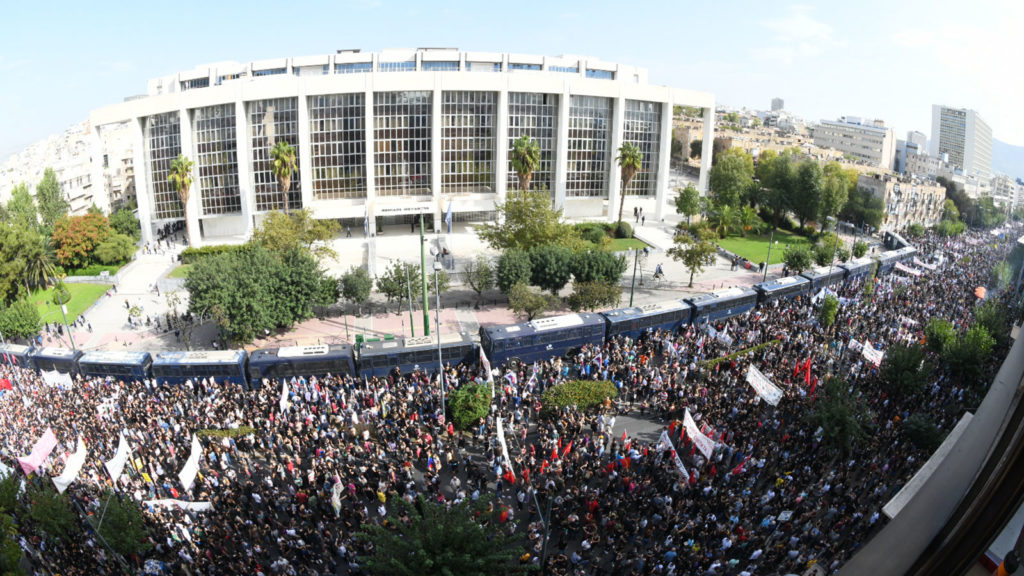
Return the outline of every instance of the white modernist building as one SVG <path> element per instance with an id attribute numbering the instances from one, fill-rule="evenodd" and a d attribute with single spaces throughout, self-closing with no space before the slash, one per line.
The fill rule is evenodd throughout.
<path id="1" fill-rule="evenodd" d="M 858 118 L 843 117 L 838 121 L 823 120 L 813 128 L 813 142 L 817 147 L 834 149 L 874 167 L 892 170 L 896 154 L 896 141 L 893 130 L 885 127 L 878 120 L 873 124 L 865 124 Z"/>
<path id="2" fill-rule="evenodd" d="M 940 105 L 932 105 L 932 131 L 929 150 L 931 155 L 940 158 L 946 158 L 949 163 L 962 169 L 965 174 L 987 180 L 991 177 L 992 165 L 992 132 L 990 127 L 975 110 L 956 108 Z"/>
<path id="3" fill-rule="evenodd" d="M 355 230 L 405 222 L 424 213 L 429 226 L 440 228 L 450 205 L 455 220 L 492 220 L 495 207 L 517 184 L 509 159 L 511 143 L 525 133 L 538 142 L 543 156 L 532 185 L 550 190 L 554 203 L 570 217 L 617 218 L 621 190 L 616 151 L 623 142 L 632 142 L 644 152 L 643 168 L 627 189 L 627 210 L 636 204 L 659 219 L 671 201 L 668 190 L 673 106 L 702 107 L 705 118 L 700 186 L 705 190 L 713 140 L 714 95 L 647 84 L 647 70 L 580 57 L 556 57 L 459 51 L 455 49 L 409 49 L 367 53 L 351 50 L 332 54 L 257 62 L 216 64 L 150 81 L 147 95 L 91 112 L 94 127 L 128 121 L 133 129 L 135 185 L 144 237 L 148 241 L 157 229 L 183 220 L 187 212 L 194 244 L 248 237 L 263 213 L 282 208 L 284 200 L 272 172 L 269 153 L 275 142 L 286 141 L 297 149 L 298 165 L 287 199 L 290 208 L 308 207 L 318 219 L 336 219 Z M 181 153 L 195 162 L 195 175 L 186 213 L 167 177 L 171 161 Z"/>

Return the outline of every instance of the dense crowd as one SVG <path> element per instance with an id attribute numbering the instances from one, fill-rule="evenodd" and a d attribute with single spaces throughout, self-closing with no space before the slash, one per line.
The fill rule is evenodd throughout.
<path id="1" fill-rule="evenodd" d="M 923 254 L 944 253 L 946 262 L 918 277 L 896 273 L 877 279 L 872 296 L 864 296 L 863 279 L 836 287 L 841 304 L 833 330 L 819 327 L 816 298 L 779 301 L 711 326 L 693 326 L 676 334 L 652 333 L 635 341 L 620 338 L 539 364 L 499 368 L 494 410 L 468 433 L 459 433 L 440 417 L 438 381 L 423 372 L 368 379 L 329 377 L 290 381 L 288 403 L 281 403 L 281 382 L 269 382 L 252 391 L 206 379 L 174 387 L 107 379 L 77 380 L 70 389 L 48 387 L 32 372 L 4 367 L 17 386 L 0 397 L 0 457 L 13 469 L 48 427 L 61 440 L 41 475 L 57 475 L 80 435 L 90 456 L 68 493 L 87 513 L 100 514 L 103 489 L 112 483 L 102 463 L 114 455 L 122 431 L 133 449 L 132 462 L 119 480 L 118 495 L 141 502 L 164 498 L 211 503 L 210 511 L 186 511 L 176 506 L 143 505 L 153 544 L 147 558 L 161 561 L 170 573 L 213 574 L 358 574 L 371 544 L 355 536 L 361 526 L 390 518 L 392 499 L 422 496 L 441 503 L 484 499 L 509 508 L 503 529 L 523 536 L 523 562 L 546 563 L 555 574 L 765 574 L 801 572 L 814 563 L 833 573 L 884 521 L 880 509 L 920 467 L 929 455 L 909 444 L 898 423 L 914 413 L 927 413 L 943 432 L 954 427 L 969 391 L 938 369 L 926 394 L 897 403 L 877 376 L 877 368 L 848 346 L 852 338 L 882 349 L 898 341 L 921 341 L 928 318 L 945 317 L 962 329 L 970 323 L 975 290 L 1007 250 L 978 234 L 951 241 L 927 237 L 918 247 Z M 851 396 L 863 399 L 873 413 L 873 433 L 847 453 L 829 450 L 806 419 L 828 374 L 845 379 Z M 92 534 L 65 545 L 27 528 L 21 543 L 55 574 L 93 574 L 115 571 L 107 553 Z M 620 392 L 618 402 L 595 414 L 564 409 L 543 417 L 541 395 L 548 387 L 575 378 L 613 380 Z M 202 436 L 203 458 L 195 485 L 186 493 L 178 478 L 197 430 L 255 429 L 235 438 Z M 761 402 L 743 377 L 752 363 L 786 393 L 776 408 Z M 622 411 L 652 421 L 668 434 L 672 446 L 622 433 Z M 717 445 L 706 459 L 682 428 L 686 411 Z M 484 379 L 477 366 L 448 366 L 447 381 L 453 386 Z M 496 437 L 496 418 L 502 418 L 516 479 L 511 483 Z M 705 361 L 766 342 L 761 350 L 713 365 Z M 730 337 L 731 348 L 709 335 L 709 327 Z M 340 506 L 332 505 L 332 490 L 341 484 Z M 676 454 L 686 468 L 686 476 L 676 467 Z"/>

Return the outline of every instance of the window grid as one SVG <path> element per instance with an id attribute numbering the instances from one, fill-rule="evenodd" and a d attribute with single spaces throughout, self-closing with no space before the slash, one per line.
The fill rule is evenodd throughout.
<path id="1" fill-rule="evenodd" d="M 403 92 L 379 92 L 374 94 L 374 140 L 375 190 L 380 196 L 431 195 L 431 139 L 432 93 L 428 91 L 407 91 Z"/>
<path id="2" fill-rule="evenodd" d="M 661 104 L 646 101 L 626 100 L 624 115 L 623 141 L 631 143 L 638 147 L 643 155 L 642 166 L 642 171 L 636 173 L 625 193 L 632 196 L 656 196 L 659 153 L 660 149 Z"/>
<path id="3" fill-rule="evenodd" d="M 459 61 L 424 61 L 422 64 L 422 71 L 459 71 Z"/>
<path id="4" fill-rule="evenodd" d="M 238 178 L 237 145 L 235 113 L 234 103 L 194 109 L 194 153 L 197 171 L 197 183 L 199 187 L 201 214 L 205 216 L 237 213 L 241 212 L 241 199 Z"/>
<path id="5" fill-rule="evenodd" d="M 579 74 L 579 66 L 549 66 L 549 71 L 556 72 L 566 73 L 570 73 Z"/>
<path id="6" fill-rule="evenodd" d="M 533 173 L 531 181 L 531 189 L 544 189 L 550 192 L 554 190 L 554 161 L 558 120 L 558 95 L 550 94 L 510 92 L 508 110 L 508 190 L 518 190 L 518 176 L 511 161 L 514 142 L 524 134 L 529 135 L 538 144 L 541 154 L 539 166 Z"/>
<path id="7" fill-rule="evenodd" d="M 586 69 L 586 78 L 605 79 L 610 80 L 614 79 L 614 74 L 612 71 L 593 69 Z"/>
<path id="8" fill-rule="evenodd" d="M 511 63 L 509 63 L 508 68 L 511 71 L 541 71 L 541 65 L 537 64 Z"/>
<path id="9" fill-rule="evenodd" d="M 146 121 L 146 134 L 147 154 L 150 164 L 150 177 L 149 184 L 153 203 L 152 212 L 154 220 L 171 219 L 179 219 L 184 217 L 184 211 L 177 192 L 168 179 L 172 161 L 181 154 L 180 139 L 180 119 L 178 111 L 148 117 Z"/>
<path id="10" fill-rule="evenodd" d="M 314 96 L 309 98 L 310 137 L 313 195 L 317 199 L 325 200 L 366 197 L 365 95 L 360 93 Z"/>
<path id="11" fill-rule="evenodd" d="M 380 72 L 394 72 L 415 71 L 416 67 L 415 61 L 406 61 L 402 62 L 379 62 Z"/>
<path id="12" fill-rule="evenodd" d="M 277 142 L 286 142 L 292 146 L 296 153 L 296 166 L 291 175 L 291 181 L 288 193 L 288 204 L 290 209 L 301 209 L 300 175 L 299 169 L 298 122 L 297 97 L 253 101 L 248 104 L 249 120 L 249 129 L 252 151 L 252 186 L 255 197 L 255 211 L 260 212 L 283 209 L 282 200 L 277 177 L 274 175 L 271 151 Z"/>
<path id="13" fill-rule="evenodd" d="M 260 70 L 253 70 L 253 76 L 256 77 L 269 76 L 278 75 L 282 75 L 287 73 L 287 69 L 285 66 L 284 68 L 280 68 Z"/>
<path id="14" fill-rule="evenodd" d="M 362 73 L 367 72 L 372 72 L 373 62 L 359 62 L 357 63 L 343 63 L 335 65 L 335 73 L 340 74 Z"/>
<path id="15" fill-rule="evenodd" d="M 494 162 L 495 142 L 494 131 L 496 112 L 496 93 L 481 91 L 452 91 L 443 93 L 442 114 L 442 192 L 447 193 L 474 192 L 494 192 Z"/>
<path id="16" fill-rule="evenodd" d="M 610 98 L 589 96 L 571 96 L 568 141 L 568 165 L 566 193 L 570 197 L 607 197 L 607 177 L 609 166 L 609 125 L 611 117 L 612 106 Z"/>
<path id="17" fill-rule="evenodd" d="M 204 88 L 209 87 L 209 77 L 204 77 L 180 82 L 181 91 L 185 91 L 193 89 Z"/>

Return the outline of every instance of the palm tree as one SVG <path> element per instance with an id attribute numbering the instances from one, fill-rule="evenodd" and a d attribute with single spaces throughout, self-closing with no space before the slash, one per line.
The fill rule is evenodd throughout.
<path id="1" fill-rule="evenodd" d="M 54 276 L 54 267 L 48 238 L 41 235 L 36 234 L 24 246 L 25 271 L 24 280 L 27 294 L 31 294 L 31 287 L 45 288 L 50 278 Z"/>
<path id="2" fill-rule="evenodd" d="M 624 207 L 624 202 L 628 186 L 637 172 L 642 170 L 643 155 L 639 148 L 630 142 L 625 142 L 620 147 L 618 151 L 619 155 L 616 159 L 619 165 L 621 173 L 620 208 L 617 221 L 621 223 Z"/>
<path id="3" fill-rule="evenodd" d="M 714 230 L 721 238 L 727 236 L 735 227 L 740 215 L 734 207 L 727 205 L 722 205 L 709 215 Z"/>
<path id="4" fill-rule="evenodd" d="M 181 201 L 186 222 L 187 238 L 190 245 L 191 242 L 191 228 L 187 213 L 190 190 L 193 179 L 193 162 L 186 156 L 180 154 L 172 162 L 168 180 L 173 186 L 178 194 Z"/>
<path id="5" fill-rule="evenodd" d="M 277 177 L 282 198 L 284 214 L 288 214 L 288 192 L 290 188 L 291 178 L 296 169 L 296 153 L 294 148 L 286 142 L 280 141 L 274 145 L 270 152 L 271 157 L 273 161 L 273 173 Z"/>
<path id="6" fill-rule="evenodd" d="M 744 206 L 739 215 L 739 221 L 742 227 L 741 236 L 746 237 L 747 232 L 752 232 L 755 234 L 760 234 L 763 226 L 763 222 L 758 215 L 756 210 L 749 206 Z"/>
<path id="7" fill-rule="evenodd" d="M 541 156 L 541 152 L 538 143 L 526 134 L 522 134 L 513 144 L 511 163 L 518 176 L 519 188 L 521 192 L 528 191 L 532 177 L 532 173 L 539 167 Z"/>

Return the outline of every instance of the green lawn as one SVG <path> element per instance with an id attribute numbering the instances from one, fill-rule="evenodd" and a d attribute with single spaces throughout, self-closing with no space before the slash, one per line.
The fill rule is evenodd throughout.
<path id="1" fill-rule="evenodd" d="M 168 278 L 186 278 L 188 274 L 192 267 L 192 264 L 184 264 L 177 267 L 168 274 Z"/>
<path id="2" fill-rule="evenodd" d="M 104 296 L 110 285 L 102 284 L 67 283 L 65 285 L 72 296 L 67 305 L 68 310 L 67 317 L 69 322 L 73 321 L 80 314 L 90 307 L 95 301 Z M 37 306 L 42 322 L 50 322 L 62 319 L 59 306 L 52 303 L 53 287 L 40 291 L 32 292 L 31 301 Z"/>
<path id="3" fill-rule="evenodd" d="M 649 245 L 635 238 L 617 238 L 612 240 L 608 249 L 614 252 L 630 250 L 639 248 L 641 249 Z"/>
<path id="4" fill-rule="evenodd" d="M 768 255 L 769 234 L 759 236 L 749 235 L 745 238 L 738 236 L 730 236 L 725 239 L 721 239 L 717 242 L 721 247 L 733 253 L 743 257 L 755 263 L 759 263 L 765 260 Z M 810 246 L 810 241 L 804 237 L 780 229 L 775 231 L 774 238 L 776 244 L 772 247 L 770 264 L 782 263 L 786 245 L 806 244 Z"/>

